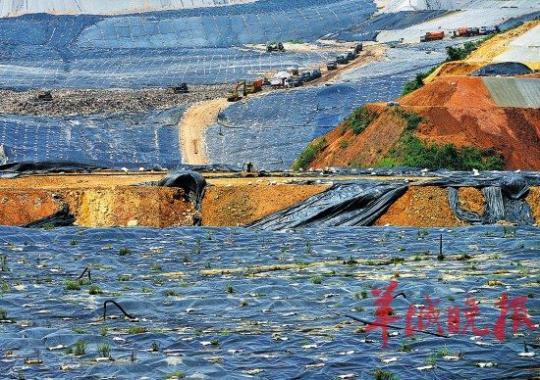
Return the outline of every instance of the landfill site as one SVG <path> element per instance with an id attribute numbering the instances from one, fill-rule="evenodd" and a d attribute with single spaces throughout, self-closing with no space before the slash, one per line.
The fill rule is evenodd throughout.
<path id="1" fill-rule="evenodd" d="M 540 379 L 540 0 L 151 0 L 0 0 L 0 368 L 5 379 Z"/>

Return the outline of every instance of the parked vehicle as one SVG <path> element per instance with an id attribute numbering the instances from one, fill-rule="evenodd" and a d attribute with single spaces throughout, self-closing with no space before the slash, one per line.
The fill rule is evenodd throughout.
<path id="1" fill-rule="evenodd" d="M 349 60 L 346 54 L 344 54 L 337 56 L 336 61 L 339 64 L 345 64 L 349 63 Z"/>
<path id="2" fill-rule="evenodd" d="M 351 61 L 357 58 L 359 56 L 354 52 L 348 52 L 347 54 L 347 58 L 350 62 Z"/>
<path id="3" fill-rule="evenodd" d="M 331 61 L 327 62 L 327 70 L 329 71 L 336 70 L 338 67 L 337 61 L 333 60 L 335 61 Z"/>
<path id="4" fill-rule="evenodd" d="M 172 90 L 174 94 L 178 94 L 187 93 L 189 92 L 188 86 L 186 83 L 182 83 L 178 86 L 171 87 L 171 91 Z"/>
<path id="5" fill-rule="evenodd" d="M 421 42 L 426 42 L 439 40 L 443 40 L 445 36 L 445 32 L 443 31 L 438 31 L 434 32 L 428 32 L 423 36 L 421 36 L 420 41 Z"/>
<path id="6" fill-rule="evenodd" d="M 322 74 L 320 69 L 314 69 L 311 73 L 311 79 L 314 80 L 322 77 Z"/>
<path id="7" fill-rule="evenodd" d="M 499 32 L 499 28 L 496 26 L 482 26 L 481 28 L 480 26 L 479 33 L 481 35 L 485 35 L 494 34 Z"/>
<path id="8" fill-rule="evenodd" d="M 299 87 L 303 85 L 304 83 L 300 77 L 295 76 L 288 79 L 287 82 L 288 87 Z"/>
<path id="9" fill-rule="evenodd" d="M 266 48 L 267 52 L 275 52 L 273 51 L 280 52 L 284 52 L 285 50 L 282 42 L 274 43 L 276 42 L 269 42 L 268 44 L 267 42 Z"/>

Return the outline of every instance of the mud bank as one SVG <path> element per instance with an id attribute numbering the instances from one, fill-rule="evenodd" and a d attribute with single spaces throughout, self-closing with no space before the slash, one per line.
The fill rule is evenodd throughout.
<path id="1" fill-rule="evenodd" d="M 106 227 L 125 226 L 158 227 L 191 226 L 200 220 L 204 226 L 231 227 L 247 225 L 273 214 L 299 204 L 331 188 L 332 184 L 352 180 L 347 177 L 330 177 L 315 181 L 296 177 L 282 178 L 249 178 L 209 175 L 199 210 L 181 188 L 141 186 L 141 183 L 158 180 L 162 174 L 118 175 L 104 175 L 56 175 L 25 177 L 13 179 L 0 179 L 0 225 L 24 225 L 53 216 L 67 208 L 75 220 L 74 225 L 86 227 Z M 378 226 L 445 227 L 464 226 L 470 224 L 457 217 L 450 205 L 448 188 L 443 186 L 425 185 L 417 182 L 409 187 L 373 224 Z M 473 187 L 458 187 L 458 205 L 461 210 L 482 215 L 486 209 L 486 199 L 481 190 Z M 532 216 L 536 224 L 540 224 L 540 187 L 531 187 L 525 199 L 530 207 Z M 373 177 L 378 181 L 392 181 L 396 178 Z"/>

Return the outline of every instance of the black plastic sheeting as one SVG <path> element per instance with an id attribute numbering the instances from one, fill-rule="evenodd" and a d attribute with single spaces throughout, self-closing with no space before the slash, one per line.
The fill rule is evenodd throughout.
<path id="1" fill-rule="evenodd" d="M 58 212 L 51 216 L 30 223 L 25 225 L 24 227 L 29 228 L 45 228 L 62 227 L 73 226 L 75 221 L 74 215 L 70 213 L 68 205 L 64 205 L 64 207 Z"/>
<path id="2" fill-rule="evenodd" d="M 484 66 L 472 74 L 474 76 L 505 76 L 526 75 L 534 72 L 526 65 L 522 63 L 516 62 L 504 62 L 500 63 L 495 63 Z"/>
<path id="3" fill-rule="evenodd" d="M 499 29 L 503 32 L 518 27 L 524 23 L 529 21 L 536 20 L 540 19 L 540 10 L 539 12 L 535 12 L 517 17 L 514 17 L 507 20 L 503 23 L 499 25 Z"/>
<path id="4" fill-rule="evenodd" d="M 202 175 L 194 171 L 185 171 L 182 170 L 169 173 L 168 175 L 159 181 L 153 183 L 154 186 L 167 187 L 182 188 L 190 201 L 192 202 L 199 208 L 206 185 L 206 181 Z"/>
<path id="5" fill-rule="evenodd" d="M 304 227 L 363 226 L 370 225 L 396 200 L 407 191 L 407 185 L 405 181 L 381 182 L 366 180 L 361 180 L 356 182 L 336 184 L 326 191 L 310 198 L 304 202 L 262 219 L 252 224 L 252 227 L 274 230 L 288 228 Z"/>
<path id="6" fill-rule="evenodd" d="M 336 33 L 330 34 L 330 37 L 341 40 L 354 41 L 375 41 L 379 32 L 383 30 L 392 30 L 403 29 L 442 16 L 448 12 L 445 10 L 427 10 L 423 11 L 404 11 L 378 14 L 365 21 L 346 30 Z"/>
<path id="7" fill-rule="evenodd" d="M 3 379 L 161 379 L 179 377 L 192 379 L 373 379 L 375 367 L 402 379 L 531 379 L 538 375 L 538 351 L 529 347 L 530 354 L 525 353 L 524 342 L 539 344 L 540 330 L 520 326 L 518 334 L 512 334 L 512 313 L 509 309 L 504 343 L 496 340 L 491 331 L 501 312 L 496 302 L 504 291 L 512 299 L 530 294 L 526 305 L 533 323 L 540 322 L 540 290 L 534 286 L 539 275 L 540 237 L 537 227 L 510 228 L 496 225 L 429 229 L 383 227 L 378 228 L 350 227 L 307 229 L 283 232 L 238 228 L 107 228 L 93 229 L 66 227 L 49 230 L 0 227 L 2 254 L 8 257 L 9 271 L 0 272 L 3 291 L 0 306 L 15 323 L 1 323 L 0 351 L 12 353 L 2 359 L 1 370 Z M 449 307 L 462 307 L 460 326 L 466 331 L 446 339 L 424 334 L 411 336 L 391 330 L 388 348 L 382 349 L 382 330 L 358 331 L 365 325 L 349 320 L 345 314 L 374 321 L 377 311 L 376 297 L 369 290 L 384 287 L 399 273 L 398 293 L 406 294 L 392 301 L 396 326 L 404 327 L 408 306 L 424 302 L 426 295 L 436 301 L 445 334 Z M 466 325 L 463 307 L 470 296 L 480 301 L 476 327 L 489 327 L 490 335 L 475 338 Z M 103 302 L 112 298 L 139 321 L 128 320 L 114 307 L 107 308 L 107 320 L 103 321 Z M 68 289 L 65 282 L 78 279 L 86 267 L 91 270 L 91 280 L 85 280 L 78 291 Z M 78 356 L 68 353 L 79 340 L 87 343 L 85 354 Z M 101 345 L 108 345 L 113 360 L 98 359 Z M 443 234 L 444 261 L 438 260 L 439 235 Z M 98 286 L 103 294 L 89 295 L 90 286 Z M 24 361 L 38 357 L 43 363 L 31 366 Z M 425 327 L 428 331 L 437 332 L 436 323 Z M 436 366 L 426 368 L 438 352 Z M 215 275 L 205 274 L 210 266 Z M 500 286 L 486 286 L 495 280 Z"/>
<path id="8" fill-rule="evenodd" d="M 3 165 L 0 165 L 0 177 L 4 178 L 11 177 L 16 177 L 22 175 L 42 174 L 53 173 L 89 173 L 102 170 L 116 170 L 113 168 L 76 162 L 52 161 L 44 162 L 16 162 Z M 176 172 L 181 171 L 204 172 L 217 172 L 238 173 L 242 171 L 242 167 L 230 165 L 212 164 L 210 165 L 180 165 L 174 169 Z M 161 166 L 156 166 L 148 170 L 160 171 L 164 170 Z"/>
<path id="9" fill-rule="evenodd" d="M 375 180 L 361 180 L 335 184 L 328 190 L 312 197 L 303 202 L 255 222 L 251 226 L 257 228 L 276 230 L 290 228 L 304 227 L 369 226 L 391 206 L 408 189 L 409 185 L 406 181 L 379 181 Z M 530 205 L 525 201 L 530 185 L 540 185 L 540 177 L 536 174 L 501 173 L 489 172 L 476 176 L 470 173 L 456 172 L 442 178 L 413 183 L 410 186 L 437 186 L 448 188 L 449 205 L 459 219 L 472 224 L 494 224 L 502 220 L 521 225 L 534 225 L 534 220 Z M 458 187 L 473 187 L 481 189 L 486 201 L 485 212 L 481 215 L 459 208 Z"/>
<path id="10" fill-rule="evenodd" d="M 476 224 L 480 223 L 485 224 L 493 224 L 503 220 L 520 225 L 531 225 L 535 223 L 530 205 L 525 200 L 529 190 L 530 185 L 537 185 L 539 181 L 537 176 L 528 177 L 524 174 L 512 173 L 503 175 L 490 177 L 472 177 L 459 179 L 459 177 L 447 179 L 442 179 L 429 182 L 429 185 L 448 186 L 449 195 L 448 193 L 449 203 L 455 214 L 461 220 L 470 223 Z M 473 187 L 481 189 L 486 201 L 485 211 L 482 215 L 461 209 L 459 206 L 458 187 Z"/>
<path id="11" fill-rule="evenodd" d="M 104 168 L 93 165 L 74 162 L 64 162 L 58 161 L 52 162 L 19 162 L 6 164 L 0 166 L 0 176 L 11 176 L 21 174 L 31 174 L 54 173 L 90 172 Z"/>

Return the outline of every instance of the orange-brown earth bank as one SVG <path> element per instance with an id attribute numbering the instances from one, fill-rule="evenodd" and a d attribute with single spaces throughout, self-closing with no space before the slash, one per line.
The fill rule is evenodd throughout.
<path id="1" fill-rule="evenodd" d="M 407 122 L 403 115 L 403 111 L 419 115 L 422 119 L 414 133 L 422 141 L 439 145 L 452 144 L 457 147 L 474 147 L 484 150 L 493 150 L 504 158 L 505 169 L 521 169 L 540 170 L 540 109 L 499 107 L 492 98 L 482 79 L 477 77 L 455 76 L 446 76 L 439 79 L 398 100 L 400 107 L 377 104 L 367 105 L 367 109 L 374 113 L 375 117 L 359 135 L 345 122 L 319 140 L 321 144 L 309 166 L 313 168 L 336 167 L 371 167 L 379 164 L 395 146 L 407 126 Z"/>

